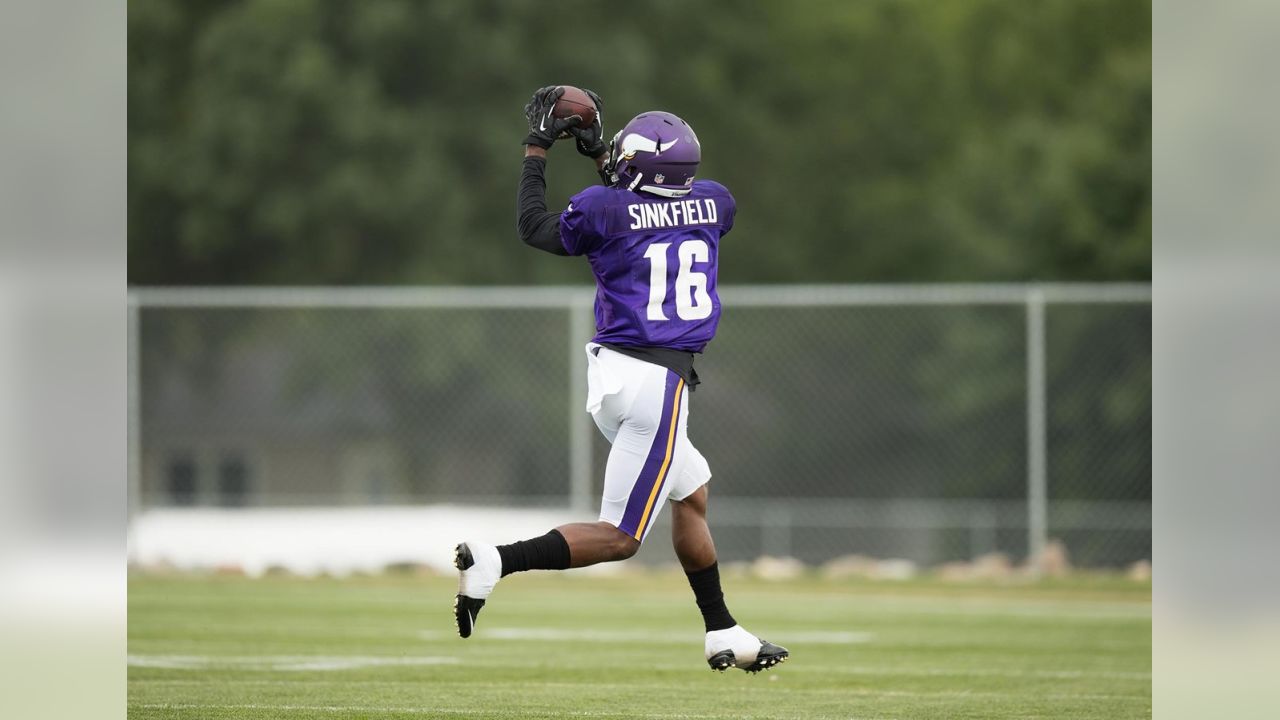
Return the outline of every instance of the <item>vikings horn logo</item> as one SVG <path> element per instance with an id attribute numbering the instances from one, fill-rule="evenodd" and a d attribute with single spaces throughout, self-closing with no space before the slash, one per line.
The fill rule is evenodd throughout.
<path id="1" fill-rule="evenodd" d="M 627 135 L 622 141 L 619 156 L 624 160 L 632 160 L 637 152 L 641 151 L 650 153 L 659 154 L 666 151 L 679 142 L 678 138 L 669 142 L 664 143 L 633 133 Z"/>

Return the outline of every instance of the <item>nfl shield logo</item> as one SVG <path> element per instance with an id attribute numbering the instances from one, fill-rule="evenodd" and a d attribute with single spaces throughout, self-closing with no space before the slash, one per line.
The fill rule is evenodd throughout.
<path id="1" fill-rule="evenodd" d="M 655 174 L 654 179 L 655 182 L 660 184 L 664 182 L 665 176 L 661 173 L 657 173 L 659 174 Z"/>

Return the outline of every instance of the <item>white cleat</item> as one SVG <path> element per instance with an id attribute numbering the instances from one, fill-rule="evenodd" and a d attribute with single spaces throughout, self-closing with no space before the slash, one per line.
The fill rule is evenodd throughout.
<path id="1" fill-rule="evenodd" d="M 789 656 L 789 650 L 760 639 L 747 631 L 738 624 L 730 628 L 708 632 L 705 641 L 705 657 L 711 669 L 723 672 L 730 667 L 736 667 L 750 673 L 756 673 L 774 666 L 786 660 Z"/>
<path id="2" fill-rule="evenodd" d="M 455 566 L 459 571 L 459 590 L 454 602 L 455 619 L 460 637 L 465 638 L 469 637 L 474 629 L 477 617 L 487 598 L 494 588 L 501 575 L 501 558 L 494 546 L 475 542 L 464 542 L 455 547 Z"/>

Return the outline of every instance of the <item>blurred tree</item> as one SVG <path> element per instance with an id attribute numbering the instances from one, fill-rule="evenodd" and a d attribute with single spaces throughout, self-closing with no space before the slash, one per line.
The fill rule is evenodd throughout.
<path id="1" fill-rule="evenodd" d="M 724 181 L 740 199 L 739 221 L 721 270 L 725 282 L 1147 279 L 1150 275 L 1150 6 L 1148 0 L 967 0 L 947 4 L 915 0 L 809 0 L 801 13 L 791 4 L 653 0 L 620 8 L 576 0 L 560 4 L 553 15 L 534 0 L 454 2 L 311 0 L 131 0 L 129 6 L 129 280 L 136 284 L 491 283 L 590 282 L 587 268 L 525 249 L 514 238 L 513 200 L 523 126 L 521 108 L 533 89 L 555 81 L 590 87 L 603 94 L 610 134 L 636 112 L 660 106 L 683 115 L 697 128 L 706 150 L 703 175 Z M 552 161 L 548 189 L 554 206 L 595 178 L 588 164 L 566 147 Z"/>
<path id="2" fill-rule="evenodd" d="M 593 88 L 604 97 L 607 134 L 638 112 L 660 107 L 684 116 L 698 130 L 705 152 L 702 175 L 725 182 L 740 202 L 737 224 L 722 253 L 721 282 L 1150 280 L 1150 0 L 893 0 L 778 2 L 648 0 L 625 5 L 566 0 L 551 11 L 537 0 L 129 0 L 129 282 L 135 284 L 589 284 L 588 266 L 527 249 L 514 236 L 514 203 L 526 99 L 537 87 L 558 82 Z M 738 410 L 731 431 L 752 433 L 750 449 L 847 456 L 856 493 L 1020 497 L 1025 469 L 1021 423 L 1025 377 L 1007 370 L 1019 363 L 1025 340 L 1016 309 L 943 312 L 912 334 L 881 333 L 898 318 L 892 310 L 795 326 L 797 339 L 833 331 L 888 338 L 857 358 L 809 356 L 805 362 L 841 382 L 844 396 L 892 409 L 891 421 L 849 437 L 850 424 L 805 417 L 824 397 L 769 396 L 757 377 L 716 376 L 716 352 L 707 357 L 708 391 Z M 1149 308 L 1145 316 L 1102 323 L 1060 312 L 1050 325 L 1051 447 L 1054 479 L 1105 475 L 1116 498 L 1150 499 L 1150 455 L 1139 440 L 1150 435 Z M 299 364 L 297 375 L 358 393 L 374 382 L 385 390 L 407 446 L 438 429 L 422 409 L 446 405 L 481 381 L 467 359 L 488 350 L 501 333 L 478 322 L 466 342 L 441 348 L 418 319 L 382 317 L 324 373 Z M 229 323 L 221 330 L 183 327 L 154 345 L 153 357 L 213 367 L 230 345 L 269 340 L 274 327 Z M 553 150 L 548 182 L 553 207 L 596 178 L 591 165 L 564 145 Z M 728 315 L 715 349 L 768 356 L 778 338 Z M 741 493 L 766 492 L 775 478 L 753 477 L 751 452 L 718 461 Z M 561 455 L 512 441 L 533 468 L 556 468 Z M 508 389 L 537 385 L 537 361 L 502 381 Z M 528 426 L 546 425 L 559 402 L 527 407 Z M 1134 340 L 1102 355 L 1093 348 L 1135 327 Z M 968 474 L 938 474 L 922 447 Z M 475 407 L 458 423 L 485 423 L 497 408 Z M 1008 444 L 993 442 L 990 424 L 1012 428 Z M 413 449 L 417 466 L 433 463 L 430 446 Z M 1111 448 L 1090 445 L 1094 435 L 1124 439 Z M 1054 486 L 1055 498 L 1072 496 L 1068 482 Z"/>

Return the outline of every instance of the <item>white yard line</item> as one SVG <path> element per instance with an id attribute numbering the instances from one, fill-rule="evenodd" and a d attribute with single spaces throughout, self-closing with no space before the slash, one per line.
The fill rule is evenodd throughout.
<path id="1" fill-rule="evenodd" d="M 275 713 L 302 712 L 321 712 L 339 714 L 404 714 L 434 716 L 451 714 L 464 716 L 492 714 L 493 710 L 471 707 L 465 708 L 406 706 L 391 706 L 387 707 L 352 705 L 150 703 L 132 706 L 144 709 L 175 710 L 263 710 Z M 1021 694 L 1011 693 L 955 691 L 924 692 L 910 691 L 835 690 L 816 693 L 811 689 L 800 691 L 807 695 L 818 694 L 834 694 L 866 698 L 889 697 L 953 699 L 957 698 L 981 700 L 1022 698 Z M 1040 697 L 1047 700 L 1095 700 L 1104 701 L 1127 700 L 1151 700 L 1147 695 L 1085 694 L 1053 694 Z M 573 717 L 617 717 L 616 711 L 577 711 L 558 708 L 548 708 L 544 711 L 526 707 L 525 712 L 550 714 Z M 648 718 L 669 718 L 675 720 L 698 720 L 725 717 L 719 714 L 676 714 L 664 713 L 629 713 L 627 717 Z M 776 716 L 733 715 L 744 720 Z M 769 687 L 771 692 L 788 692 L 789 688 Z M 669 686 L 660 684 L 649 684 L 645 687 L 664 688 Z M 617 686 L 635 689 L 630 683 Z M 859 720 L 853 716 L 841 715 L 840 717 Z"/>
<path id="2" fill-rule="evenodd" d="M 987 597 L 951 599 L 943 602 L 930 598 L 903 596 L 861 597 L 849 606 L 891 615 L 949 615 L 969 617 L 992 617 L 1051 618 L 1057 621 L 1080 621 L 1149 619 L 1152 614 L 1151 604 L 1144 602 L 1133 603 L 1082 601 L 1077 602 L 1045 601 L 1027 603 L 1005 600 L 995 600 Z"/>
<path id="3" fill-rule="evenodd" d="M 571 642 L 659 644 L 671 643 L 684 644 L 701 641 L 701 633 L 665 631 L 582 629 L 515 627 L 502 628 L 484 628 L 478 637 L 496 640 L 558 642 Z M 864 644 L 873 641 L 874 634 L 867 632 L 833 631 L 789 631 L 775 634 L 780 637 L 785 634 L 787 640 L 794 643 L 815 644 Z M 455 634 L 442 631 L 421 631 L 417 637 L 426 640 L 437 640 L 455 638 Z M 764 633 L 764 637 L 773 637 L 768 633 Z"/>
<path id="4" fill-rule="evenodd" d="M 735 691 L 741 693 L 759 692 L 767 695 L 782 694 L 814 695 L 841 697 L 852 696 L 872 698 L 877 697 L 904 697 L 922 699 L 936 698 L 943 699 L 954 698 L 1013 699 L 1026 700 L 1027 696 L 1022 692 L 951 690 L 924 691 L 862 688 L 796 688 L 777 683 L 764 684 L 755 681 L 752 686 L 742 687 Z M 658 682 L 632 682 L 606 683 L 587 681 L 579 682 L 539 681 L 538 688 L 553 688 L 578 689 L 585 687 L 606 690 L 657 690 L 670 689 L 670 683 Z M 1035 697 L 1053 700 L 1150 700 L 1150 694 L 1105 694 L 1064 692 L 1039 695 Z M 772 672 L 785 673 L 787 666 Z"/>
<path id="5" fill-rule="evenodd" d="M 794 688 L 778 683 L 757 684 L 739 688 L 736 692 L 749 694 L 759 692 L 771 695 L 801 694 L 807 697 L 820 696 L 871 698 L 884 697 L 899 697 L 921 699 L 953 699 L 958 698 L 1004 700 L 1025 699 L 1026 694 L 1018 692 L 947 690 L 928 691 L 858 688 Z M 537 684 L 540 689 L 561 688 L 569 690 L 588 688 L 604 691 L 617 690 L 621 691 L 670 690 L 670 682 L 640 682 L 606 683 L 592 681 L 574 682 L 541 681 Z M 1093 700 L 1105 701 L 1128 700 L 1151 700 L 1150 694 L 1081 693 L 1059 692 L 1035 696 L 1041 699 L 1066 701 Z M 419 712 L 416 708 L 343 707 L 354 711 L 403 712 Z M 244 684 L 304 685 L 309 683 L 286 681 L 248 681 Z M 263 705 L 264 709 L 279 707 L 281 709 L 307 709 L 311 707 L 289 705 L 277 706 Z M 199 705 L 194 707 L 251 707 L 245 706 Z M 313 709 L 325 710 L 327 706 L 319 706 Z M 191 681 L 197 685 L 208 681 Z M 142 685 L 151 681 L 135 681 Z M 422 680 L 414 680 L 413 684 L 420 684 Z M 231 684 L 240 684 L 232 680 Z"/>
<path id="6" fill-rule="evenodd" d="M 204 669 L 218 667 L 269 671 L 330 671 L 389 666 L 419 666 L 457 664 L 459 658 L 446 656 L 205 656 L 183 655 L 137 655 L 131 654 L 127 656 L 128 666 L 135 667 L 177 669 Z"/>
<path id="7" fill-rule="evenodd" d="M 811 672 L 817 674 L 831 673 L 838 674 L 885 676 L 964 677 L 1038 678 L 1047 679 L 1080 679 L 1087 678 L 1100 679 L 1151 680 L 1152 672 L 1097 670 L 1090 669 L 1076 670 L 1029 670 L 986 668 L 907 668 L 854 666 L 840 667 L 817 667 L 794 663 L 787 666 L 788 671 Z"/>
<path id="8" fill-rule="evenodd" d="M 442 714 L 465 715 L 493 715 L 494 709 L 478 708 L 418 707 L 387 707 L 340 705 L 284 705 L 262 704 L 200 704 L 178 703 L 150 703 L 132 706 L 144 709 L 173 710 L 263 710 L 275 712 L 326 712 L 338 714 L 364 713 L 405 714 L 437 716 Z M 721 718 L 725 715 L 654 713 L 638 713 L 630 712 L 625 716 L 640 718 L 669 718 L 675 720 L 695 720 Z M 530 712 L 576 717 L 589 717 L 614 718 L 619 716 L 616 711 L 603 712 L 566 710 L 558 708 L 548 708 L 545 712 L 534 710 Z M 750 715 L 737 717 L 751 719 L 767 717 Z M 873 720 L 866 718 L 858 720 Z"/>
<path id="9" fill-rule="evenodd" d="M 273 672 L 308 671 L 334 671 L 376 667 L 406 667 L 460 664 L 460 658 L 448 656 L 228 656 L 131 654 L 127 656 L 128 666 L 140 668 L 182 669 L 232 668 Z M 984 668 L 908 667 L 807 665 L 801 662 L 791 662 L 783 669 L 788 673 L 928 677 L 995 677 L 1006 678 L 1151 680 L 1151 671 L 1136 671 L 1093 669 L 1045 669 L 1039 670 Z M 548 637 L 541 631 L 526 637 L 515 631 L 503 639 L 556 640 L 584 640 L 580 633 L 571 637 Z M 523 667 L 525 663 L 486 659 L 467 661 L 467 666 L 490 667 Z M 654 670 L 680 671 L 695 668 L 695 663 L 649 665 Z M 600 642 L 621 642 L 614 631 L 608 638 L 595 638 Z M 246 681 L 261 684 L 290 684 L 298 681 Z M 587 667 L 566 662 L 566 667 Z M 178 680 L 177 683 L 202 682 Z"/>

